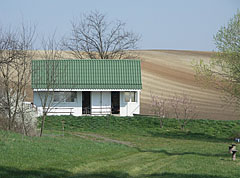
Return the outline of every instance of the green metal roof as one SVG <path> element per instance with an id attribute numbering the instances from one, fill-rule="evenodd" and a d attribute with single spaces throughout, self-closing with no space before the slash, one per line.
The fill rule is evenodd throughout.
<path id="1" fill-rule="evenodd" d="M 135 90 L 142 89 L 141 74 L 141 67 L 140 60 L 114 60 L 110 59 L 104 60 L 100 59 L 78 60 L 72 60 L 32 60 L 32 88 L 35 89 L 137 89 Z"/>

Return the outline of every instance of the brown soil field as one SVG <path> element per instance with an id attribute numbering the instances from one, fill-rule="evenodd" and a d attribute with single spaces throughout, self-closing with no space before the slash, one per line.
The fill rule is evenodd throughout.
<path id="1" fill-rule="evenodd" d="M 204 88 L 196 82 L 194 75 L 195 74 L 192 65 L 192 60 L 198 60 L 202 59 L 206 61 L 210 59 L 213 53 L 212 52 L 196 51 L 172 50 L 139 50 L 135 51 L 141 60 L 142 74 L 142 80 L 143 88 L 141 94 L 141 106 L 140 110 L 141 114 L 152 114 L 151 103 L 151 93 L 154 95 L 164 96 L 164 97 L 168 98 L 176 94 L 180 94 L 184 93 L 188 95 L 192 98 L 193 102 L 197 107 L 198 118 L 207 119 L 230 120 L 235 120 L 239 118 L 240 114 L 239 112 L 235 111 L 234 107 L 229 105 L 220 99 L 225 95 L 217 91 L 213 88 Z M 32 91 L 29 85 L 28 94 L 28 100 L 32 100 Z M 64 58 L 74 58 L 64 52 Z M 36 54 L 36 59 L 42 58 L 37 55 Z"/>
<path id="2" fill-rule="evenodd" d="M 230 106 L 221 99 L 224 95 L 218 91 L 213 88 L 202 88 L 204 87 L 196 82 L 195 77 L 195 73 L 192 66 L 192 61 L 201 59 L 205 60 L 209 60 L 213 53 L 211 52 L 193 51 L 171 50 L 146 50 L 144 51 L 138 51 L 139 56 L 141 60 L 142 72 L 142 78 L 143 88 L 141 94 L 141 114 L 151 114 L 151 93 L 154 95 L 164 96 L 164 97 L 168 98 L 176 94 L 184 93 L 188 95 L 192 98 L 193 102 L 197 107 L 198 118 L 207 119 L 234 120 L 239 118 L 239 113 L 235 111 L 234 106 Z"/>

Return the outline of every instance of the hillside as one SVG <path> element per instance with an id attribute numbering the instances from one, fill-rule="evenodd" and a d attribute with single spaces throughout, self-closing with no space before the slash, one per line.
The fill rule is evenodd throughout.
<path id="1" fill-rule="evenodd" d="M 63 177 L 76 178 L 176 178 L 240 178 L 240 173 L 239 169 L 240 161 L 238 154 L 235 162 L 231 160 L 231 155 L 228 151 L 228 145 L 233 142 L 232 138 L 240 128 L 240 121 L 191 120 L 188 124 L 185 129 L 181 131 L 179 123 L 176 119 L 166 119 L 163 129 L 159 127 L 159 119 L 148 117 L 84 117 L 62 116 L 54 116 L 46 118 L 44 133 L 42 137 L 29 137 L 14 133 L 0 130 L 0 177 L 6 178 L 41 178 L 39 177 L 57 178 Z M 240 145 L 236 143 L 238 149 Z"/>
<path id="2" fill-rule="evenodd" d="M 219 98 L 223 95 L 219 92 L 213 89 L 205 89 L 195 81 L 193 67 L 192 69 L 191 62 L 194 60 L 198 60 L 202 59 L 207 60 L 211 58 L 212 52 L 193 51 L 173 50 L 140 50 L 136 52 L 142 62 L 142 75 L 143 89 L 141 93 L 141 114 L 151 114 L 151 100 L 150 93 L 153 93 L 155 95 L 163 95 L 167 98 L 172 95 L 176 93 L 183 93 L 189 94 L 198 108 L 198 118 L 209 119 L 230 120 L 239 118 L 239 114 L 235 112 L 233 106 L 228 106 Z M 29 86 L 28 94 L 29 92 L 29 100 L 32 100 L 32 91 Z M 66 53 L 65 53 L 63 58 L 73 58 Z M 36 59 L 42 58 L 37 55 Z"/>
<path id="3" fill-rule="evenodd" d="M 139 51 L 139 55 L 142 62 L 142 75 L 143 89 L 141 95 L 141 113 L 146 114 L 151 113 L 149 105 L 151 104 L 151 99 L 150 95 L 151 91 L 154 95 L 163 95 L 168 97 L 177 93 L 181 93 L 183 92 L 190 95 L 197 106 L 199 111 L 198 118 L 217 119 L 223 120 L 230 119 L 238 119 L 238 113 L 236 113 L 233 106 L 227 106 L 220 98 L 222 94 L 213 89 L 205 89 L 195 81 L 193 67 L 192 69 L 191 62 L 194 60 L 198 60 L 202 59 L 207 60 L 211 58 L 212 52 L 191 51 L 163 50 L 149 50 L 147 51 Z"/>

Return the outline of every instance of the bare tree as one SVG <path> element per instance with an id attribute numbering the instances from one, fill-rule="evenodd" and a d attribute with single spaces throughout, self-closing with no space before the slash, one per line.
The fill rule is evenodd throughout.
<path id="1" fill-rule="evenodd" d="M 164 118 L 168 117 L 168 100 L 161 95 L 162 96 L 158 96 L 154 95 L 151 93 L 151 101 L 152 105 L 151 103 L 152 110 L 154 115 L 158 116 L 160 123 L 160 128 L 163 128 L 163 124 L 165 124 L 163 122 Z"/>
<path id="2" fill-rule="evenodd" d="M 136 49 L 138 40 L 139 41 L 140 37 L 132 32 L 125 31 L 125 23 L 120 21 L 116 21 L 108 22 L 105 15 L 96 11 L 89 14 L 84 14 L 80 20 L 71 22 L 72 28 L 71 36 L 63 40 L 63 45 L 65 49 L 70 50 L 73 55 L 77 58 L 84 59 L 84 58 L 97 59 L 118 59 L 129 58 L 134 57 L 128 50 Z"/>
<path id="3" fill-rule="evenodd" d="M 184 130 L 184 129 L 187 124 L 191 119 L 195 119 L 197 116 L 197 109 L 196 105 L 192 101 L 191 97 L 184 93 L 180 94 L 176 94 L 171 97 L 165 97 L 162 95 L 158 96 L 151 93 L 151 98 L 152 108 L 153 114 L 159 117 L 160 122 L 160 126 L 162 129 L 163 125 L 163 122 L 164 118 L 171 117 L 175 117 L 179 122 L 182 130 Z"/>
<path id="4" fill-rule="evenodd" d="M 171 102 L 169 102 L 173 111 L 173 114 L 177 120 L 178 118 L 181 126 L 181 129 L 184 130 L 184 129 L 187 124 L 191 119 L 195 119 L 196 118 L 198 114 L 196 108 L 197 110 L 197 107 L 193 102 L 189 95 L 188 95 L 184 93 L 180 94 L 176 94 L 171 98 L 168 100 Z"/>
<path id="5" fill-rule="evenodd" d="M 4 99 L 4 91 L 3 80 L 4 79 L 0 78 L 0 128 L 6 130 L 8 128 L 7 123 L 7 121 L 5 115 L 6 115 L 6 111 L 5 109 L 6 103 Z"/>
<path id="6" fill-rule="evenodd" d="M 14 130 L 16 126 L 16 119 L 19 114 L 20 103 L 24 103 L 26 96 L 25 92 L 26 88 L 30 81 L 30 77 L 31 71 L 30 72 L 31 60 L 33 57 L 33 44 L 35 33 L 35 26 L 27 26 L 22 23 L 22 27 L 15 30 L 10 29 L 6 31 L 1 30 L 0 35 L 0 73 L 2 93 L 1 103 L 0 104 L 4 111 L 7 116 L 8 121 L 7 125 L 9 130 Z"/>
<path id="7" fill-rule="evenodd" d="M 169 100 L 170 105 L 172 109 L 173 114 L 176 119 L 179 119 L 181 116 L 181 107 L 180 109 L 181 105 L 180 107 L 181 103 L 181 97 L 180 99 L 179 95 L 176 94 L 172 96 Z"/>
<path id="8" fill-rule="evenodd" d="M 17 41 L 18 37 L 17 36 L 17 32 L 12 30 L 13 29 L 3 30 L 1 27 L 0 30 L 0 66 L 4 64 L 8 64 L 9 63 L 15 58 L 19 55 L 19 53 L 17 45 Z"/>
<path id="9" fill-rule="evenodd" d="M 43 50 L 40 54 L 41 58 L 46 59 L 44 65 L 44 69 L 38 65 L 34 65 L 33 67 L 32 76 L 35 83 L 33 83 L 34 86 L 39 97 L 41 104 L 42 111 L 41 122 L 41 127 L 40 136 L 42 136 L 44 128 L 45 121 L 48 114 L 58 103 L 54 102 L 55 91 L 57 86 L 57 81 L 58 75 L 57 71 L 58 67 L 58 63 L 55 61 L 62 58 L 62 51 L 61 51 L 59 46 L 59 42 L 56 42 L 55 39 L 54 34 L 53 36 L 46 39 L 42 38 L 42 46 Z M 42 79 L 41 72 L 44 72 L 41 70 L 44 70 L 46 80 L 43 89 L 42 86 L 42 82 L 41 84 Z"/>

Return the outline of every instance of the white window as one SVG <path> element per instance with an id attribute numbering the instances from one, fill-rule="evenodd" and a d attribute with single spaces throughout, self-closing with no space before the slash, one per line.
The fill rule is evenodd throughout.
<path id="1" fill-rule="evenodd" d="M 125 103 L 126 102 L 130 102 L 130 92 L 124 92 Z"/>
<path id="2" fill-rule="evenodd" d="M 135 91 L 126 91 L 128 92 L 124 92 L 124 98 L 125 102 L 137 102 L 137 92 Z"/>
<path id="3" fill-rule="evenodd" d="M 77 94 L 77 92 L 54 92 L 54 102 L 76 102 Z"/>

